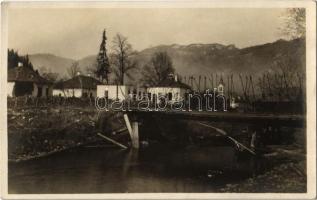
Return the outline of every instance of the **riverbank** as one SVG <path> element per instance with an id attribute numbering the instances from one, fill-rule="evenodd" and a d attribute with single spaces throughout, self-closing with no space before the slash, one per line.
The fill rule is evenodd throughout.
<path id="1" fill-rule="evenodd" d="M 263 174 L 253 177 L 243 181 L 243 183 L 235 184 L 227 184 L 224 188 L 220 190 L 220 192 L 241 193 L 241 192 L 246 193 L 255 193 L 259 192 L 263 193 L 267 192 L 274 193 L 302 193 L 306 192 L 306 180 L 307 182 L 306 176 L 301 170 L 306 163 L 297 163 L 291 162 L 289 163 L 281 164 L 268 171 Z"/>
<path id="2" fill-rule="evenodd" d="M 97 132 L 106 128 L 108 130 L 112 130 L 112 125 L 107 123 L 112 120 L 106 121 L 101 128 L 98 122 L 99 116 L 98 112 L 92 108 L 57 107 L 53 108 L 8 109 L 8 158 L 9 162 L 18 162 L 43 157 L 69 149 L 100 141 L 102 139 L 97 136 Z M 103 117 L 107 118 L 108 116 Z"/>
<path id="3" fill-rule="evenodd" d="M 233 184 L 228 184 L 220 190 L 220 192 L 241 193 L 241 192 L 246 193 L 268 192 L 273 193 L 302 193 L 306 192 L 307 188 L 306 161 L 305 151 L 303 147 L 289 146 L 274 146 L 270 148 L 274 151 L 268 155 L 264 155 L 268 161 L 273 167 L 270 169 L 264 170 L 263 172 L 245 180 L 239 183 Z"/>

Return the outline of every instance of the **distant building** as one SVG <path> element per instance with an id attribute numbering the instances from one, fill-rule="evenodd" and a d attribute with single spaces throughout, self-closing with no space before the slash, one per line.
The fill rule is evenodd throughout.
<path id="1" fill-rule="evenodd" d="M 68 80 L 61 82 L 58 83 L 54 86 L 53 93 L 54 96 L 71 97 L 75 97 L 79 98 L 84 97 L 96 97 L 97 91 L 97 85 L 101 84 L 101 82 L 94 78 L 93 77 L 81 75 L 80 74 Z"/>
<path id="2" fill-rule="evenodd" d="M 158 85 L 147 88 L 147 91 L 151 101 L 154 102 L 158 102 L 158 103 L 162 100 L 162 96 L 166 98 L 168 102 L 173 102 L 182 100 L 186 100 L 187 96 L 187 95 L 191 90 L 190 86 L 179 81 L 178 80 L 176 75 L 175 77 L 171 77 L 167 79 L 166 79 L 160 83 Z"/>
<path id="3" fill-rule="evenodd" d="M 222 77 L 221 78 L 217 87 L 217 95 L 224 95 L 224 89 L 225 85 L 223 80 Z"/>
<path id="4" fill-rule="evenodd" d="M 97 88 L 97 97 L 101 98 L 104 97 L 108 99 L 116 100 L 116 99 L 121 101 L 125 99 L 128 94 L 128 86 L 124 85 L 98 85 Z"/>
<path id="5" fill-rule="evenodd" d="M 37 72 L 32 69 L 28 67 L 24 67 L 20 62 L 17 67 L 8 70 L 8 74 L 7 91 L 7 96 L 12 97 L 24 96 L 26 95 L 36 97 L 44 97 L 51 96 L 52 94 L 52 83 L 39 75 Z"/>
<path id="6" fill-rule="evenodd" d="M 218 95 L 224 95 L 224 84 L 223 83 L 219 83 L 219 86 L 218 84 L 217 89 Z"/>
<path id="7" fill-rule="evenodd" d="M 104 97 L 111 100 L 117 100 L 121 101 L 125 100 L 129 98 L 133 100 L 140 100 L 147 95 L 146 89 L 141 87 L 129 85 L 98 85 L 97 88 L 97 97 L 101 98 Z"/>
<path id="8" fill-rule="evenodd" d="M 97 85 L 97 97 L 101 98 L 104 97 L 111 100 L 118 100 L 120 101 L 129 99 L 138 101 L 142 100 L 147 99 L 153 102 L 160 103 L 160 97 L 166 98 L 168 102 L 173 102 L 187 99 L 186 95 L 192 90 L 189 86 L 177 80 L 177 77 L 171 77 L 158 84 L 158 85 L 146 88 L 130 85 Z"/>

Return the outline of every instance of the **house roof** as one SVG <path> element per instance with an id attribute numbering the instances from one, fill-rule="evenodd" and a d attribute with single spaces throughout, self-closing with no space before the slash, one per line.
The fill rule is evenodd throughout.
<path id="1" fill-rule="evenodd" d="M 166 79 L 162 81 L 156 86 L 153 87 L 162 87 L 177 88 L 191 89 L 191 87 L 184 83 L 177 81 L 176 81 L 173 79 Z"/>
<path id="2" fill-rule="evenodd" d="M 96 86 L 102 83 L 96 79 L 92 77 L 82 75 L 78 75 L 68 80 L 60 82 L 54 85 L 54 88 L 57 89 L 95 89 L 98 87 Z"/>
<path id="3" fill-rule="evenodd" d="M 40 84 L 51 84 L 51 82 L 46 79 L 42 77 L 32 69 L 25 67 L 21 66 L 23 67 L 16 67 L 8 70 L 8 81 L 11 82 L 32 82 Z"/>

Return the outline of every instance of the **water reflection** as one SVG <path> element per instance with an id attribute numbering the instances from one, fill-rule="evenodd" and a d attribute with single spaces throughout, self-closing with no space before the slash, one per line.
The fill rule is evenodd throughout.
<path id="1" fill-rule="evenodd" d="M 235 149 L 230 146 L 198 147 L 196 146 L 176 147 L 166 145 L 157 144 L 140 150 L 120 150 L 113 148 L 82 148 L 54 155 L 49 157 L 17 164 L 9 164 L 9 193 L 106 193 L 129 192 L 215 192 L 222 186 L 227 183 L 232 183 L 242 179 L 250 175 L 250 160 L 247 155 L 244 159 L 237 158 Z"/>

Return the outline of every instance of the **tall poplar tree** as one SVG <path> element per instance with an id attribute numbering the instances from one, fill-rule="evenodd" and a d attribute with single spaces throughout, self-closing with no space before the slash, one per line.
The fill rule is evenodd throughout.
<path id="1" fill-rule="evenodd" d="M 106 39 L 107 41 L 106 35 L 106 31 L 104 30 L 103 32 L 102 41 L 100 45 L 100 48 L 99 53 L 97 59 L 97 66 L 96 75 L 103 83 L 104 79 L 108 85 L 109 80 L 108 79 L 108 75 L 110 72 L 110 66 L 107 54 L 106 47 Z"/>

